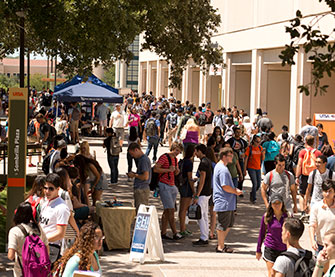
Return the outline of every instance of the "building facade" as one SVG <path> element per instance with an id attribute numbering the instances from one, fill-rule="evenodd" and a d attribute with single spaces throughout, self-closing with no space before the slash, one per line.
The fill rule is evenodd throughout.
<path id="1" fill-rule="evenodd" d="M 221 16 L 221 25 L 213 38 L 213 42 L 223 46 L 225 67 L 217 72 L 210 71 L 206 74 L 196 65 L 190 61 L 183 75 L 183 82 L 180 90 L 173 90 L 175 96 L 184 102 L 188 100 L 197 105 L 206 102 L 211 102 L 214 109 L 221 107 L 230 107 L 234 104 L 243 109 L 253 118 L 258 107 L 267 112 L 274 123 L 276 133 L 280 130 L 282 125 L 288 125 L 291 133 L 297 133 L 304 123 L 305 116 L 312 116 L 316 113 L 330 113 L 334 112 L 333 104 L 335 100 L 335 83 L 334 78 L 325 77 L 321 83 L 329 85 L 328 91 L 325 96 L 304 95 L 298 92 L 297 86 L 311 82 L 311 64 L 301 48 L 295 58 L 296 65 L 282 67 L 279 55 L 286 44 L 290 43 L 290 36 L 285 31 L 285 27 L 290 25 L 289 21 L 294 18 L 297 10 L 301 11 L 304 16 L 303 21 L 309 25 L 316 16 L 329 12 L 328 6 L 324 3 L 317 0 L 247 0 L 212 0 L 212 5 L 217 9 Z M 162 59 L 155 54 L 148 51 L 142 51 L 139 57 L 139 91 L 152 91 L 158 96 L 172 92 L 168 87 L 169 65 Z M 325 33 L 330 33 L 335 26 L 335 20 L 331 14 L 324 16 L 316 25 Z"/>

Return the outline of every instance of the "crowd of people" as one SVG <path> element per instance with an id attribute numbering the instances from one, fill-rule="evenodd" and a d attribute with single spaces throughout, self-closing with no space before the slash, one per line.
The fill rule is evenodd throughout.
<path id="1" fill-rule="evenodd" d="M 309 116 L 299 134 L 290 134 L 287 126 L 283 126 L 280 134 L 274 134 L 273 124 L 267 113 L 257 108 L 257 114 L 249 116 L 243 109 L 238 110 L 236 106 L 213 111 L 209 102 L 197 107 L 188 101 L 182 103 L 171 94 L 167 99 L 164 95 L 157 98 L 151 93 L 132 93 L 127 96 L 123 104 L 116 104 L 111 108 L 100 102 L 93 108 L 95 119 L 87 117 L 88 111 L 76 103 L 43 105 L 42 100 L 33 106 L 28 129 L 28 141 L 42 144 L 44 154 L 42 168 L 46 176 L 38 176 L 25 202 L 18 207 L 14 219 L 14 226 L 9 232 L 8 257 L 16 260 L 14 271 L 18 277 L 25 267 L 21 262 L 26 237 L 33 233 L 38 235 L 50 254 L 47 268 L 60 276 L 71 276 L 75 269 L 101 271 L 97 251 L 101 248 L 103 237 L 100 227 L 90 221 L 95 211 L 95 204 L 102 199 L 102 194 L 109 184 L 116 185 L 119 179 L 119 156 L 127 138 L 128 181 L 133 183 L 134 206 L 138 209 L 141 204 L 149 205 L 150 195 L 160 198 L 164 209 L 161 220 L 161 236 L 163 240 L 179 240 L 193 234 L 188 228 L 186 218 L 189 207 L 199 207 L 201 215 L 198 220 L 200 237 L 192 243 L 194 247 L 207 246 L 210 240 L 217 240 L 216 253 L 233 253 L 234 249 L 226 243 L 226 239 L 235 221 L 238 199 L 247 196 L 243 186 L 247 173 L 253 185 L 249 194 L 250 207 L 261 204 L 256 194 L 259 190 L 266 209 L 261 221 L 255 258 L 265 260 L 269 276 L 294 276 L 296 262 L 301 256 L 314 277 L 328 272 L 326 276 L 335 276 L 334 265 L 328 261 L 335 258 L 335 176 L 334 172 L 335 156 L 322 125 L 313 126 Z M 110 181 L 106 176 L 86 141 L 81 142 L 73 154 L 67 153 L 67 144 L 79 144 L 79 135 L 89 135 L 93 132 L 104 137 L 103 145 L 107 153 L 107 159 L 110 170 Z M 299 240 L 304 231 L 304 222 L 308 226 L 311 244 L 317 258 L 315 263 L 310 252 L 300 247 Z M 169 152 L 158 157 L 158 147 L 169 145 Z M 180 198 L 178 210 L 179 227 L 175 217 L 178 194 Z M 195 170 L 195 157 L 201 161 Z M 36 166 L 29 160 L 30 167 Z M 136 168 L 133 172 L 133 160 Z"/>

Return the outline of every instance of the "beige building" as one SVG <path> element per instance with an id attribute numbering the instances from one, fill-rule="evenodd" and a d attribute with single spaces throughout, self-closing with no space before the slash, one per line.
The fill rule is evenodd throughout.
<path id="1" fill-rule="evenodd" d="M 211 101 L 213 108 L 236 105 L 244 109 L 253 117 L 258 106 L 267 112 L 275 125 L 275 131 L 279 131 L 283 124 L 288 125 L 291 133 L 297 133 L 304 123 L 305 116 L 312 116 L 316 113 L 330 113 L 334 112 L 333 104 L 335 100 L 335 83 L 334 78 L 325 77 L 322 82 L 329 85 L 328 92 L 325 96 L 307 96 L 300 94 L 297 88 L 299 85 L 309 83 L 311 79 L 311 64 L 301 49 L 296 57 L 296 65 L 283 67 L 278 56 L 285 45 L 290 42 L 289 34 L 285 33 L 285 26 L 289 26 L 289 20 L 295 18 L 296 10 L 300 9 L 304 17 L 304 23 L 309 24 L 315 15 L 319 15 L 329 11 L 328 5 L 315 0 L 233 0 L 212 0 L 212 5 L 220 12 L 222 23 L 212 41 L 224 47 L 224 59 L 226 66 L 223 70 L 204 75 L 200 68 L 190 62 L 183 74 L 183 81 L 181 90 L 174 90 L 174 95 L 183 101 L 188 100 L 196 104 Z M 168 87 L 169 66 L 163 59 L 148 51 L 140 52 L 139 79 L 139 91 L 152 91 L 158 96 L 172 91 Z M 317 25 L 324 33 L 330 33 L 335 26 L 335 21 L 333 15 L 327 15 L 320 20 Z"/>

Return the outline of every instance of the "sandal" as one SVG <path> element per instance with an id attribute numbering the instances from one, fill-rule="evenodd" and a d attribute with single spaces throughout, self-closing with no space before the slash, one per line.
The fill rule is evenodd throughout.
<path id="1" fill-rule="evenodd" d="M 209 236 L 209 240 L 215 240 L 216 239 L 216 235 L 214 234 L 211 236 Z"/>
<path id="2" fill-rule="evenodd" d="M 216 248 L 216 252 L 219 253 L 233 253 L 234 251 L 233 249 L 225 245 L 223 249 L 221 250 L 218 249 L 218 245 Z"/>

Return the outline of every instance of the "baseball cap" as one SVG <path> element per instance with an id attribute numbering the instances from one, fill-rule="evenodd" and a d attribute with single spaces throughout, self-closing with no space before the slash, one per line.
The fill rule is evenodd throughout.
<path id="1" fill-rule="evenodd" d="M 283 202 L 283 198 L 280 194 L 276 193 L 272 195 L 271 194 L 270 201 L 272 203 L 273 203 L 277 201 Z"/>

